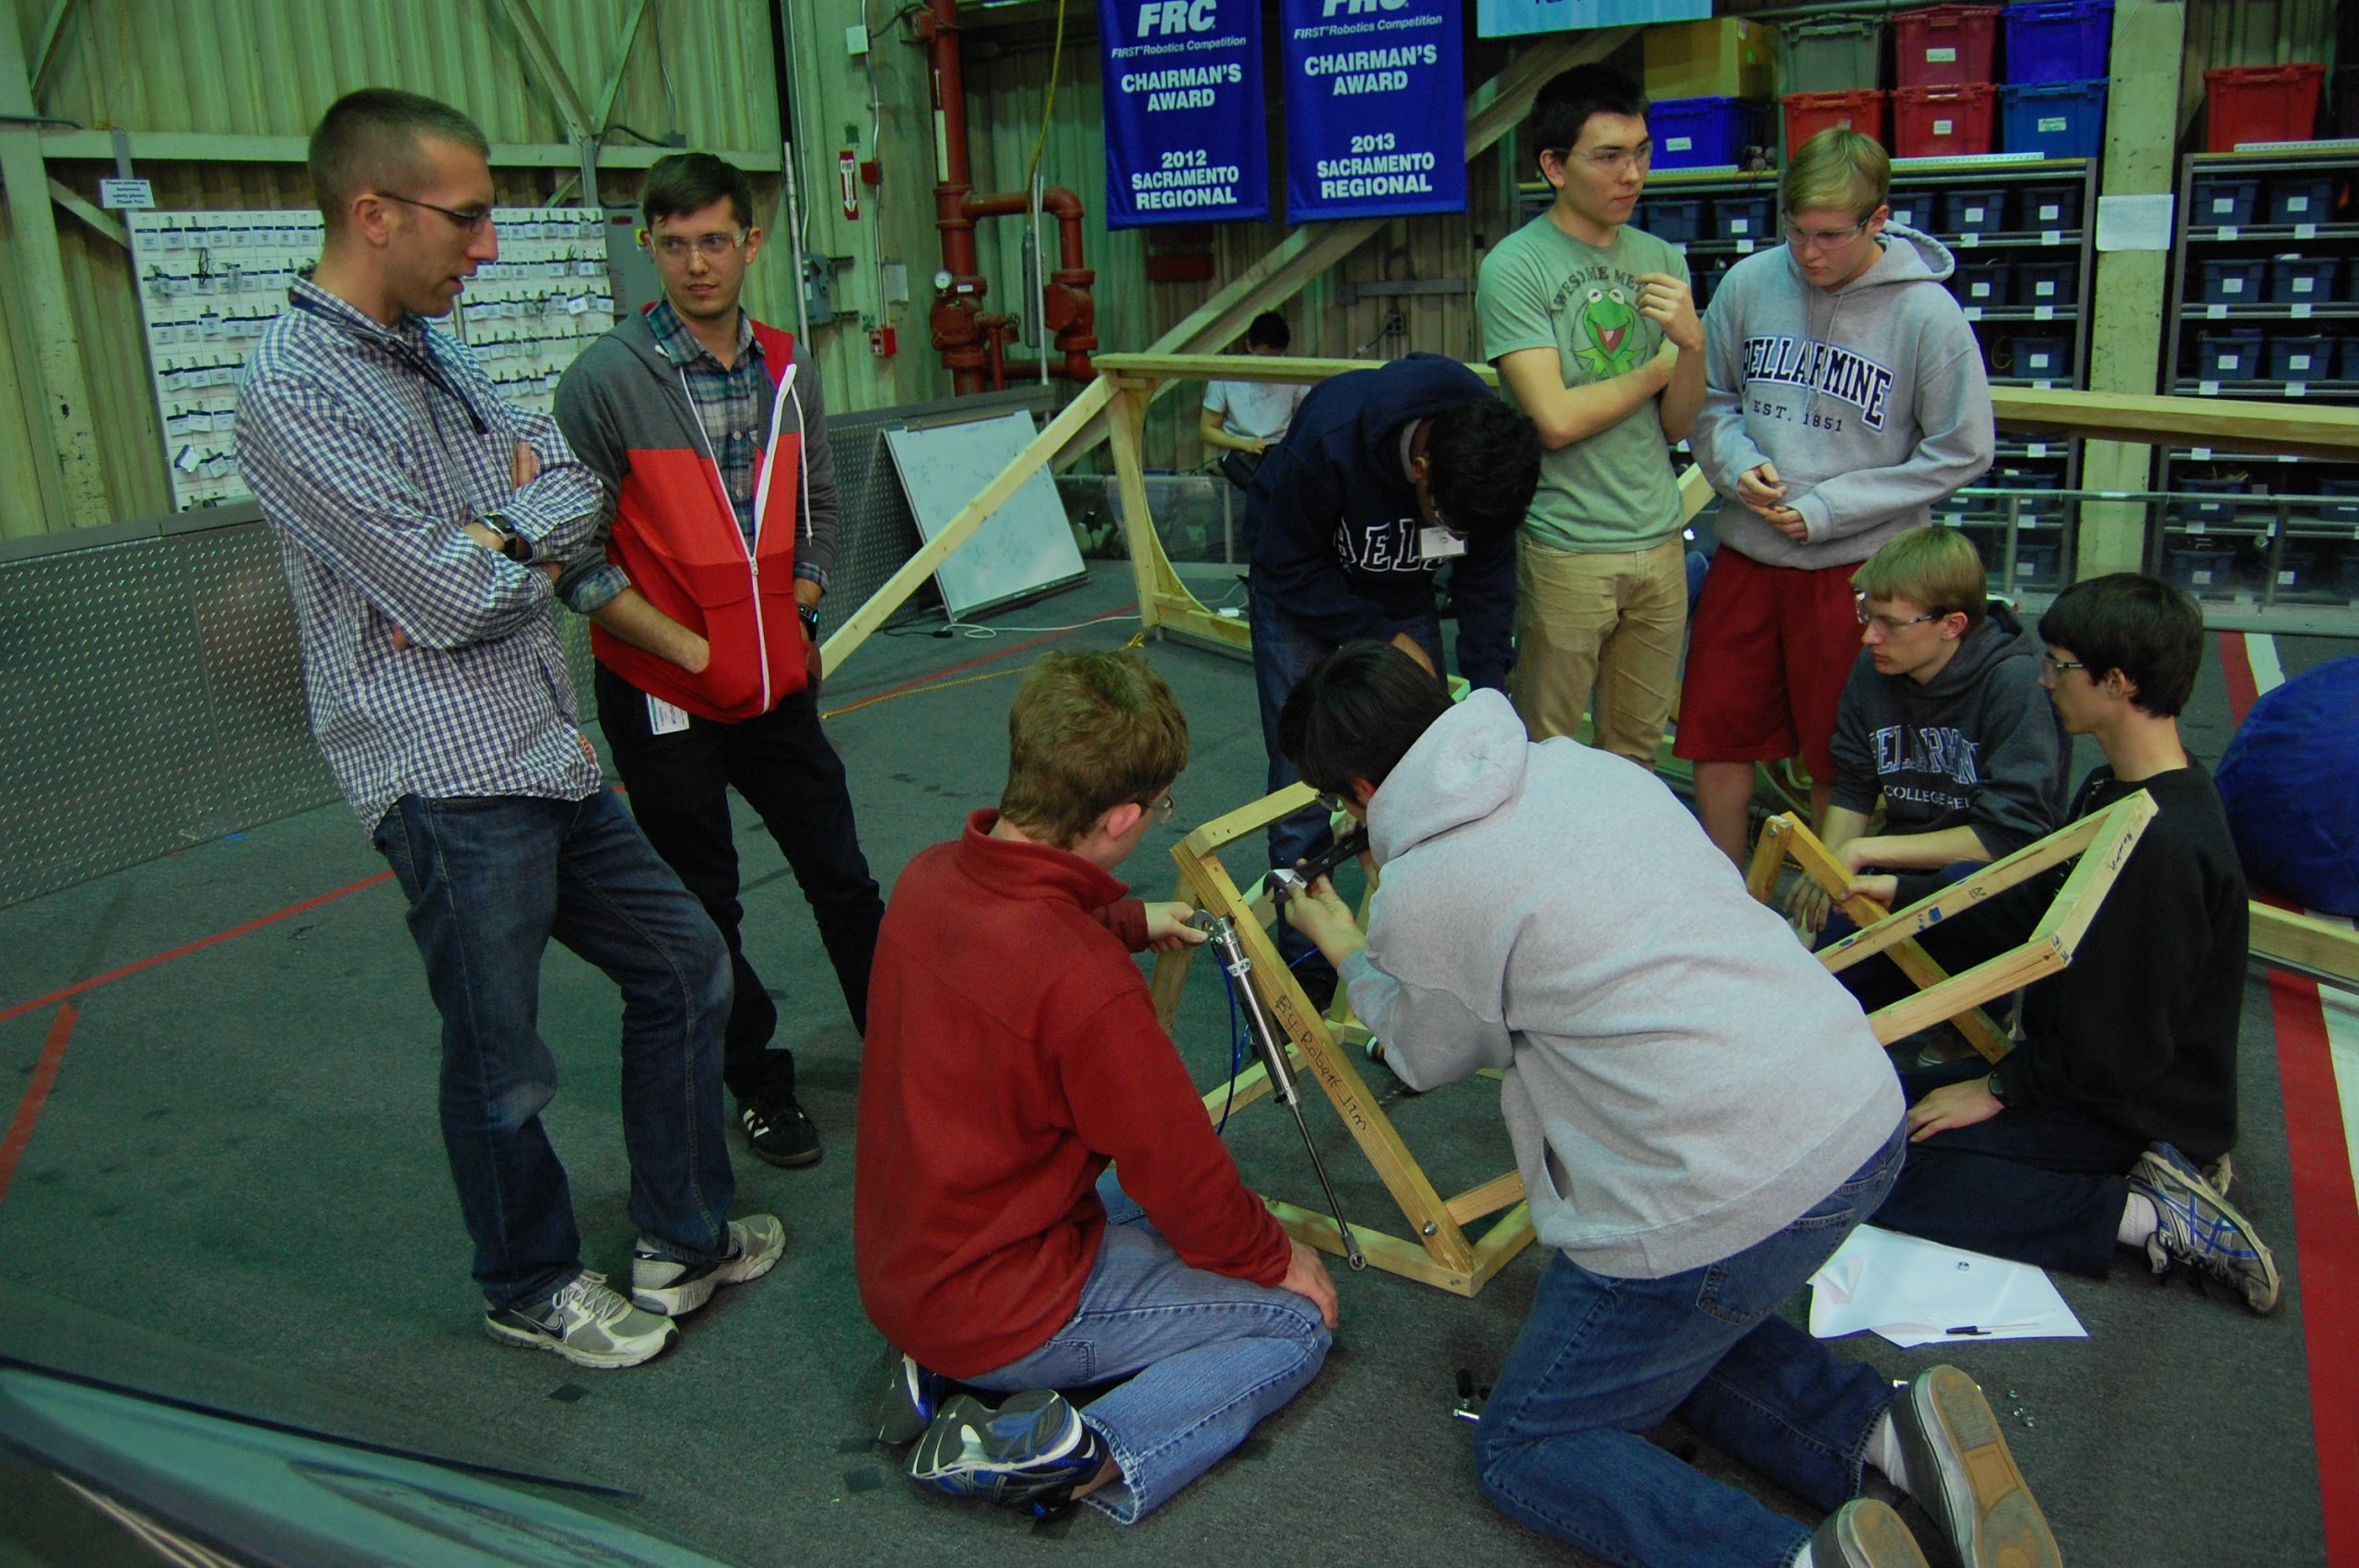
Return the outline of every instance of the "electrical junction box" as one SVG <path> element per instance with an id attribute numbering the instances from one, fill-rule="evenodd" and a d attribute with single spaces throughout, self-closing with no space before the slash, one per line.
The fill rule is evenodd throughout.
<path id="1" fill-rule="evenodd" d="M 606 258 L 617 320 L 624 320 L 663 298 L 652 260 L 639 242 L 640 211 L 636 206 L 608 205 L 604 208 Z"/>

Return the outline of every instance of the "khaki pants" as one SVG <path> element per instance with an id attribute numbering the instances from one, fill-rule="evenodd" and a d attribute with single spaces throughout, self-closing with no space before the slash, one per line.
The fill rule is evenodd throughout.
<path id="1" fill-rule="evenodd" d="M 1579 554 L 1554 549 L 1524 536 L 1519 540 L 1517 656 L 1511 682 L 1513 702 L 1534 741 L 1575 733 L 1585 710 L 1594 708 L 1592 744 L 1652 768 L 1672 707 L 1686 614 L 1686 579 L 1684 541 L 1676 535 L 1649 548 L 1629 553 Z"/>

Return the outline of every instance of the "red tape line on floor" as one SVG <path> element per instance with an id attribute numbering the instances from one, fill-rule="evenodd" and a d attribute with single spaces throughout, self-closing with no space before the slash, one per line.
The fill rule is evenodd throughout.
<path id="1" fill-rule="evenodd" d="M 2329 1563 L 2334 1568 L 2359 1566 L 2359 1193 L 2355 1191 L 2329 1035 L 2317 982 L 2273 971 L 2268 978 L 2286 1127 L 2305 1342 L 2309 1374 L 2315 1448 Z M 2218 644 L 2234 726 L 2239 726 L 2259 696 L 2243 633 L 2221 632 Z M 2272 906 L 2294 907 L 2283 899 L 2265 897 Z"/>
<path id="2" fill-rule="evenodd" d="M 388 880 L 393 874 L 388 870 L 327 893 L 302 901 L 245 923 L 117 968 L 0 1011 L 0 1022 L 82 992 L 118 978 L 226 941 Z"/>
<path id="3" fill-rule="evenodd" d="M 0 1200 L 4 1200 L 52 1087 L 79 1012 L 69 1003 L 61 1007 L 51 1027 L 32 1077 L 5 1136 L 0 1138 Z"/>

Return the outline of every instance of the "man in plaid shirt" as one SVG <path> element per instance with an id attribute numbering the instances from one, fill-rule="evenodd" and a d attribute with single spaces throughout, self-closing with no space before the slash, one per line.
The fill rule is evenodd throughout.
<path id="1" fill-rule="evenodd" d="M 645 1362 L 676 1336 L 672 1318 L 772 1268 L 784 1245 L 774 1216 L 724 1219 L 734 1188 L 721 1117 L 722 1029 L 732 1001 L 728 957 L 711 924 L 615 801 L 581 729 L 552 612 L 555 566 L 604 524 L 610 500 L 549 420 L 502 404 L 468 350 L 428 322 L 447 315 L 475 268 L 497 257 L 487 140 L 471 120 L 434 99 L 368 88 L 332 105 L 311 138 L 310 172 L 327 226 L 322 260 L 247 361 L 236 430 L 241 468 L 279 538 L 298 617 L 312 727 L 333 774 L 409 897 L 408 921 L 443 1022 L 440 1120 L 492 1336 L 602 1368 Z M 567 1179 L 539 1116 L 555 1094 L 556 1062 L 535 1027 L 540 958 L 552 936 L 604 971 L 624 990 L 623 1109 L 638 1239 L 629 1301 L 582 1267 Z"/>

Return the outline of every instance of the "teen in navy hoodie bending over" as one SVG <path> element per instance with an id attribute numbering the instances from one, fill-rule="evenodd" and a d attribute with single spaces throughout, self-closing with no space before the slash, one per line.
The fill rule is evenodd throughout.
<path id="1" fill-rule="evenodd" d="M 1251 570 L 1250 618 L 1257 691 L 1272 792 L 1299 777 L 1277 743 L 1277 717 L 1296 682 L 1331 651 L 1353 640 L 1390 641 L 1438 674 L 1444 661 L 1433 582 L 1438 568 L 1449 564 L 1460 671 L 1473 686 L 1503 689 L 1513 658 L 1515 533 L 1537 487 L 1541 451 L 1536 427 L 1454 358 L 1421 352 L 1370 370 L 1335 375 L 1310 391 L 1283 442 L 1269 451 L 1249 493 L 1245 522 Z M 1309 809 L 1271 826 L 1272 866 L 1288 867 L 1328 848 L 1327 813 Z M 1290 927 L 1279 945 L 1312 999 L 1323 1006 L 1334 989 L 1334 975 Z"/>

